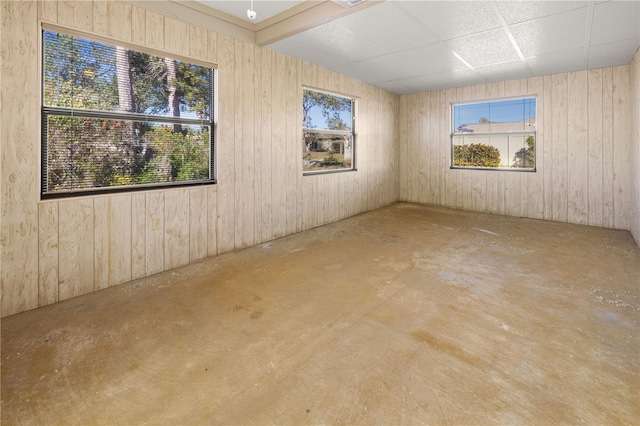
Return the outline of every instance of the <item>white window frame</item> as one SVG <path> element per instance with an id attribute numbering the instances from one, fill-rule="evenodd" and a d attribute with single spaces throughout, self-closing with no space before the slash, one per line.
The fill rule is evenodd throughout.
<path id="1" fill-rule="evenodd" d="M 302 98 L 304 103 L 304 95 L 305 91 L 312 91 L 350 100 L 351 102 L 351 130 L 338 130 L 322 128 L 306 127 L 303 119 L 302 139 L 303 175 L 312 175 L 347 172 L 356 170 L 356 115 L 357 99 L 352 96 L 343 94 L 305 86 L 303 86 Z M 304 162 L 306 149 L 308 149 L 305 136 L 308 133 L 314 133 L 322 136 L 333 135 L 345 137 L 350 139 L 351 146 L 350 151 L 350 167 L 336 168 L 321 170 L 323 169 L 313 170 L 305 170 Z"/>
<path id="2" fill-rule="evenodd" d="M 451 114 L 450 153 L 451 158 L 450 165 L 450 169 L 473 169 L 503 171 L 536 172 L 537 158 L 537 95 L 527 95 L 525 96 L 484 100 L 482 101 L 456 102 L 451 104 L 450 113 Z M 534 111 L 535 117 L 527 119 L 523 116 L 524 122 L 523 126 L 529 126 L 532 130 L 513 131 L 509 130 L 495 131 L 484 131 L 456 132 L 456 122 L 455 117 L 456 111 L 456 107 L 484 104 L 498 104 L 521 100 L 528 100 L 532 98 L 535 104 Z M 473 144 L 475 138 L 479 142 L 492 138 L 506 140 L 507 153 L 506 154 L 507 164 L 496 167 L 468 166 L 455 164 L 455 146 Z M 534 140 L 533 151 L 533 167 L 526 167 L 508 166 L 516 161 L 514 155 L 524 148 L 523 160 L 527 153 L 527 149 L 526 145 L 528 136 L 533 136 Z M 511 152 L 511 138 L 523 138 L 523 143 L 519 149 Z M 481 123 L 462 123 L 466 126 L 475 126 Z M 486 145 L 495 146 L 499 144 L 484 143 Z M 462 140 L 461 144 L 455 142 Z"/>

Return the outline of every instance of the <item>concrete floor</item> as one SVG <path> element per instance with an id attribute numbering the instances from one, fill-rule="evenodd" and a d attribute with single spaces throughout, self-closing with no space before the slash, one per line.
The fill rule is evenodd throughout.
<path id="1" fill-rule="evenodd" d="M 154 424 L 252 424 L 627 424 L 640 424 L 640 250 L 628 232 L 403 204 L 398 204 L 293 236 L 2 320 L 2 424 Z"/>

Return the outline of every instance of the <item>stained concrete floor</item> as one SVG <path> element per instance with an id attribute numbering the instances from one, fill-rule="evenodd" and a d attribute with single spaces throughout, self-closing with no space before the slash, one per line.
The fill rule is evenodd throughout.
<path id="1" fill-rule="evenodd" d="M 640 250 L 627 232 L 411 205 L 397 204 L 303 233 L 2 320 L 2 424 L 111 424 L 256 425 L 279 424 L 636 424 L 640 423 Z"/>

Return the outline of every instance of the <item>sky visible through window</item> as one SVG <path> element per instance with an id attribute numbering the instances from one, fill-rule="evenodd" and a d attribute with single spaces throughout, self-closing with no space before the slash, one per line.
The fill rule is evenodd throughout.
<path id="1" fill-rule="evenodd" d="M 516 122 L 524 122 L 527 120 L 536 118 L 536 98 L 522 98 L 517 99 L 466 104 L 454 105 L 453 112 L 454 116 L 453 121 L 453 130 L 457 129 L 461 125 L 485 122 L 499 123 Z"/>

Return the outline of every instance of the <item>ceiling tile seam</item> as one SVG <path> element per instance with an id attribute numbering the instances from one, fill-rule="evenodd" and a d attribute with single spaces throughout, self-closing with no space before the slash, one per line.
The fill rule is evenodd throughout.
<path id="1" fill-rule="evenodd" d="M 535 75 L 530 67 L 523 54 L 515 38 L 511 32 L 507 23 L 499 9 L 495 1 L 490 3 L 491 4 L 495 14 L 496 14 L 497 18 L 508 37 L 521 62 L 526 68 L 530 76 L 531 75 Z"/>

